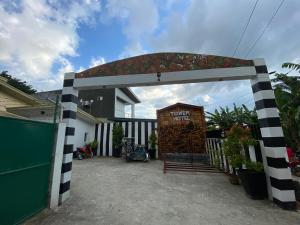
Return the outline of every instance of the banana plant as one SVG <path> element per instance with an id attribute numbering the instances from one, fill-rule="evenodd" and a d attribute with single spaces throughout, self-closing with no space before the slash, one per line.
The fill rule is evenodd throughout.
<path id="1" fill-rule="evenodd" d="M 214 113 L 208 112 L 206 112 L 208 121 L 208 123 L 216 128 L 223 129 L 228 129 L 233 126 L 235 122 L 233 117 L 233 113 L 230 111 L 228 107 L 222 108 L 224 107 L 220 107 L 220 109 L 215 109 Z"/>
<path id="2" fill-rule="evenodd" d="M 275 73 L 275 78 L 271 80 L 275 83 L 274 85 L 275 89 L 274 90 L 277 106 L 279 110 L 282 125 L 287 142 L 297 151 L 300 151 L 300 76 L 288 76 L 289 72 L 287 73 Z M 288 63 L 284 63 L 281 67 L 290 69 L 290 71 L 300 72 L 300 64 Z"/>
<path id="3" fill-rule="evenodd" d="M 239 106 L 234 105 L 233 110 L 230 110 L 229 107 L 220 107 L 220 109 L 215 109 L 214 113 L 208 112 L 206 112 L 207 123 L 210 128 L 229 129 L 234 125 L 256 125 L 257 123 L 257 116 L 255 110 L 256 109 L 252 110 L 248 109 L 245 105 Z"/>

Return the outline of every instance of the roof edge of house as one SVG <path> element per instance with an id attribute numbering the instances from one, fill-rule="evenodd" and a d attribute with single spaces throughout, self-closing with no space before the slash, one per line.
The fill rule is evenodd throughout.
<path id="1" fill-rule="evenodd" d="M 32 106 L 16 107 L 11 107 L 10 110 L 25 110 L 40 109 L 53 108 L 56 106 L 53 104 L 44 104 L 42 105 L 36 106 Z M 82 117 L 80 118 L 85 118 L 93 122 L 97 123 L 102 122 L 97 118 L 95 117 L 90 114 L 79 108 L 78 107 L 77 113 Z"/>
<path id="2" fill-rule="evenodd" d="M 32 96 L 18 89 L 7 83 L 7 79 L 6 78 L 2 79 L 1 77 L 0 82 L 0 86 L 4 86 L 3 87 L 8 89 L 9 90 L 23 98 L 25 102 L 29 102 L 29 104 L 38 105 L 40 105 L 41 104 L 39 100 Z M 17 95 L 16 97 L 18 98 Z"/>
<path id="3" fill-rule="evenodd" d="M 200 109 L 204 109 L 204 107 L 202 106 L 193 105 L 184 103 L 176 102 L 178 103 L 173 104 L 157 110 L 157 112 L 163 111 L 177 106 L 183 106 L 187 107 Z"/>
<path id="4" fill-rule="evenodd" d="M 141 103 L 140 99 L 139 99 L 129 87 L 123 87 L 119 88 L 123 93 L 127 95 L 130 99 L 136 103 Z"/>

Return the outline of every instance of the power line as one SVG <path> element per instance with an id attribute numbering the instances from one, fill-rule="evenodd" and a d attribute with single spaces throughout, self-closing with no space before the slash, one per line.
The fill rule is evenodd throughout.
<path id="1" fill-rule="evenodd" d="M 272 22 L 274 18 L 283 4 L 285 0 L 282 0 L 281 2 L 274 13 L 273 14 L 270 19 L 266 26 L 264 28 L 262 32 L 255 41 L 248 51 L 245 57 L 246 58 L 254 48 L 257 43 L 262 37 L 269 26 Z"/>
<path id="2" fill-rule="evenodd" d="M 237 45 L 232 56 L 233 57 L 234 57 L 238 49 L 243 38 L 245 34 L 249 24 L 251 20 L 253 14 L 255 10 L 256 6 L 259 1 L 260 0 L 256 0 L 256 1 L 253 7 L 247 22 L 245 27 L 241 35 Z"/>

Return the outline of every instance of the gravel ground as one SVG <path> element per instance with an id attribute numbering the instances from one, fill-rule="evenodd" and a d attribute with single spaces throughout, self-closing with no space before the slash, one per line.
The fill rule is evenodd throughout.
<path id="1" fill-rule="evenodd" d="M 138 224 L 153 225 L 238 225 L 255 225 L 296 225 L 300 225 L 300 213 L 282 210 L 267 200 L 251 200 L 245 194 L 241 186 L 235 186 L 230 184 L 226 176 L 222 174 L 209 174 L 205 173 L 191 174 L 184 174 L 172 173 L 162 174 L 162 161 L 151 161 L 147 163 L 139 162 L 127 163 L 120 159 L 108 158 L 95 158 L 90 160 L 74 161 L 71 186 L 71 198 L 55 211 L 46 210 L 24 224 L 29 225 L 43 224 L 48 225 L 88 225 L 92 224 L 115 225 L 134 225 Z"/>

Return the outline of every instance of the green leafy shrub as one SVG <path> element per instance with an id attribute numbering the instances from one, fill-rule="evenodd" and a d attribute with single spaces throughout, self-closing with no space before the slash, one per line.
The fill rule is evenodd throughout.
<path id="1" fill-rule="evenodd" d="M 289 73 L 293 70 L 300 73 L 300 64 L 290 63 L 284 63 L 281 68 L 288 68 L 290 72 L 284 73 L 274 73 L 275 78 L 273 80 L 275 89 L 274 90 L 276 104 L 278 108 L 285 139 L 288 145 L 291 146 L 294 151 L 300 151 L 300 76 L 291 76 Z"/>
<path id="2" fill-rule="evenodd" d="M 93 141 L 88 144 L 90 145 L 92 149 L 97 149 L 98 145 L 99 142 L 96 140 Z"/>
<path id="3" fill-rule="evenodd" d="M 262 172 L 264 171 L 264 167 L 262 163 L 260 162 L 254 162 L 247 160 L 245 163 L 247 170 L 249 170 L 257 172 Z"/>
<path id="4" fill-rule="evenodd" d="M 157 137 L 155 131 L 152 131 L 152 132 L 149 137 L 150 148 L 153 149 L 155 149 L 157 142 Z"/>
<path id="5" fill-rule="evenodd" d="M 253 139 L 251 135 L 250 129 L 241 127 L 239 126 L 233 126 L 227 134 L 227 136 L 225 140 L 224 141 L 224 153 L 227 157 L 230 163 L 233 168 L 241 168 L 244 162 L 245 162 L 245 158 L 243 152 L 244 147 L 251 145 L 255 145 L 257 141 Z"/>
<path id="6" fill-rule="evenodd" d="M 113 134 L 112 141 L 113 147 L 114 149 L 118 149 L 121 148 L 122 142 L 122 140 L 124 136 L 123 128 L 122 128 L 121 124 L 115 123 L 113 127 L 112 134 Z"/>

